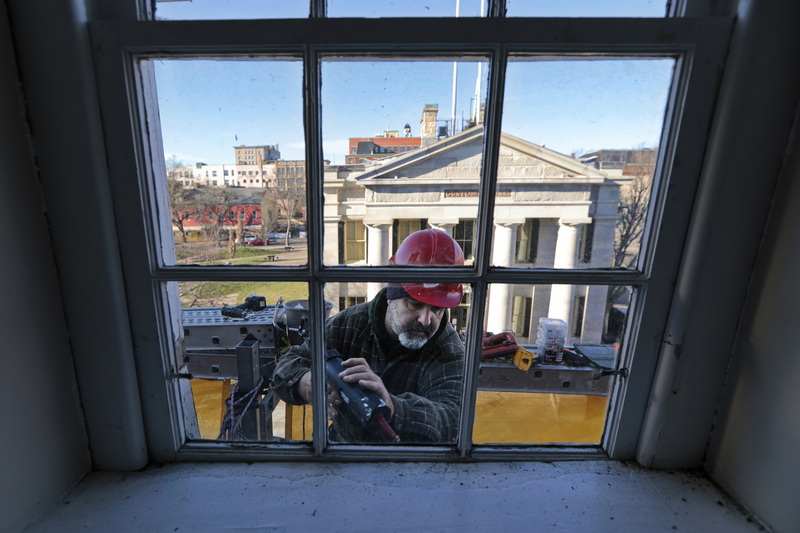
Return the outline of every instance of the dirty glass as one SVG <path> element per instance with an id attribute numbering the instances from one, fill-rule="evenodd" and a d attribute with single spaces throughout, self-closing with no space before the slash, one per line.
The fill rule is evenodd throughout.
<path id="1" fill-rule="evenodd" d="M 165 253 L 164 264 L 215 266 L 295 266 L 307 263 L 305 215 L 306 185 L 305 144 L 302 117 L 302 62 L 264 58 L 248 60 L 153 59 L 159 113 L 156 121 L 160 126 L 167 175 L 154 177 L 167 192 L 169 212 L 161 215 L 161 226 L 171 229 L 174 253 Z"/>
<path id="2" fill-rule="evenodd" d="M 458 433 L 463 387 L 465 357 L 463 343 L 464 323 L 459 324 L 458 316 L 466 316 L 469 308 L 465 305 L 467 288 L 459 284 L 422 284 L 365 282 L 361 283 L 328 283 L 325 287 L 325 300 L 335 303 L 333 312 L 346 312 L 333 319 L 326 342 L 325 365 L 326 369 L 328 438 L 332 444 L 455 444 Z M 437 289 L 443 285 L 462 293 L 453 300 L 454 309 L 426 304 L 408 296 L 412 294 L 423 301 L 438 293 Z M 378 346 L 374 338 L 382 339 Z"/>
<path id="3" fill-rule="evenodd" d="M 512 17 L 664 17 L 667 13 L 667 0 L 608 0 L 604 1 L 590 0 L 506 0 L 507 16 Z"/>
<path id="4" fill-rule="evenodd" d="M 304 283 L 243 281 L 235 282 L 185 281 L 176 284 L 181 308 L 180 322 L 183 340 L 183 352 L 180 356 L 181 373 L 189 377 L 190 387 L 183 395 L 185 411 L 188 415 L 189 438 L 197 440 L 256 441 L 310 440 L 310 415 L 306 421 L 304 409 L 288 405 L 273 393 L 271 383 L 276 361 L 293 346 L 301 344 L 309 333 L 308 289 Z"/>
<path id="5" fill-rule="evenodd" d="M 279 0 L 156 0 L 155 5 L 155 20 L 217 20 L 305 18 L 309 17 L 310 1 L 297 1 L 287 2 Z"/>
<path id="6" fill-rule="evenodd" d="M 636 268 L 639 263 L 641 245 L 651 198 L 674 63 L 672 58 L 650 59 L 547 60 L 542 58 L 516 58 L 508 64 L 494 216 L 493 265 L 504 267 L 574 269 L 597 268 Z"/>
<path id="7" fill-rule="evenodd" d="M 483 335 L 473 438 L 474 443 L 523 443 L 528 444 L 573 443 L 587 444 L 600 442 L 605 424 L 609 399 L 622 364 L 620 360 L 633 292 L 632 287 L 597 285 L 556 285 L 492 284 L 487 301 L 487 318 Z"/>
<path id="8" fill-rule="evenodd" d="M 437 228 L 453 236 L 463 248 L 468 262 L 473 259 L 482 163 L 487 64 L 481 57 L 438 58 L 434 59 L 410 58 L 388 60 L 330 57 L 322 61 L 322 125 L 324 160 L 325 213 L 324 264 L 329 265 L 369 266 L 386 265 L 405 236 L 419 229 Z"/>
<path id="9" fill-rule="evenodd" d="M 327 0 L 327 13 L 329 17 L 366 17 L 370 18 L 381 17 L 471 17 L 485 16 L 488 3 L 486 0 L 406 0 L 402 1 L 388 0 Z"/>

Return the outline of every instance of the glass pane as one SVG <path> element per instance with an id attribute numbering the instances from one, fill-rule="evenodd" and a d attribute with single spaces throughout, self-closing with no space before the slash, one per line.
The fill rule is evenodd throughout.
<path id="1" fill-rule="evenodd" d="M 329 17 L 363 17 L 367 18 L 386 17 L 476 17 L 485 16 L 488 2 L 484 0 L 404 0 L 400 2 L 393 0 L 327 0 L 327 13 Z"/>
<path id="2" fill-rule="evenodd" d="M 418 293 L 412 283 L 367 283 L 328 283 L 325 288 L 325 299 L 337 303 L 334 319 L 326 327 L 326 380 L 331 394 L 328 399 L 329 436 L 332 443 L 454 443 L 457 435 L 463 387 L 464 363 L 464 347 L 456 315 L 466 315 L 463 296 L 445 305 L 454 305 L 453 309 L 427 303 L 441 296 L 435 287 Z"/>
<path id="3" fill-rule="evenodd" d="M 257 60 L 153 60 L 158 96 L 158 105 L 167 173 L 166 177 L 171 219 L 160 222 L 173 228 L 176 260 L 165 258 L 165 264 L 221 265 L 301 265 L 307 262 L 305 223 L 306 176 L 302 107 L 302 62 L 264 59 Z"/>
<path id="4" fill-rule="evenodd" d="M 156 0 L 156 9 L 155 16 L 156 20 L 220 20 L 308 18 L 310 10 L 310 2 L 306 0 L 288 2 L 280 0 Z"/>
<path id="5" fill-rule="evenodd" d="M 182 372 L 192 375 L 190 395 L 184 394 L 186 413 L 195 413 L 197 430 L 190 422 L 188 434 L 191 439 L 271 441 L 311 439 L 311 414 L 302 406 L 290 405 L 276 397 L 270 387 L 276 362 L 293 346 L 301 344 L 309 333 L 307 285 L 300 283 L 274 282 L 222 282 L 192 281 L 177 283 L 181 306 L 181 323 L 185 349 Z"/>
<path id="6" fill-rule="evenodd" d="M 323 260 L 326 265 L 386 265 L 405 236 L 416 230 L 430 228 L 440 229 L 455 237 L 461 246 L 468 264 L 472 259 L 482 159 L 484 103 L 486 91 L 487 63 L 473 58 L 444 58 L 435 60 L 383 60 L 329 59 L 322 63 L 322 120 L 324 156 L 329 163 L 325 168 L 325 246 Z"/>
<path id="7" fill-rule="evenodd" d="M 479 378 L 473 439 L 477 443 L 599 443 L 602 437 L 609 399 L 619 361 L 632 294 L 631 287 L 587 285 L 495 285 L 490 286 Z"/>
<path id="8" fill-rule="evenodd" d="M 600 2 L 596 0 L 506 0 L 507 16 L 514 17 L 664 17 L 667 13 L 667 0 L 608 0 Z"/>
<path id="9" fill-rule="evenodd" d="M 494 221 L 493 265 L 505 267 L 574 269 L 587 268 L 636 268 L 652 186 L 654 173 L 674 64 L 673 59 L 618 59 L 614 60 L 511 61 L 508 66 Z"/>

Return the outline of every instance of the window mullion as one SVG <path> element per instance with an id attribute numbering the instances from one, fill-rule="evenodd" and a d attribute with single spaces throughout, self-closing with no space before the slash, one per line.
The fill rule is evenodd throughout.
<path id="1" fill-rule="evenodd" d="M 317 275 L 322 263 L 323 221 L 321 216 L 312 216 L 306 222 L 308 229 L 308 258 L 312 276 L 309 288 L 310 312 L 312 316 L 310 345 L 311 350 L 313 425 L 313 446 L 315 455 L 321 455 L 327 444 L 327 432 L 323 430 L 327 427 L 326 393 L 326 385 L 324 377 L 324 356 L 325 352 L 324 331 L 323 289 L 322 282 Z M 320 113 L 321 71 L 319 55 L 313 47 L 307 47 L 304 56 L 304 121 L 305 125 L 307 178 L 306 183 L 307 204 L 309 213 L 322 213 L 323 208 L 322 189 L 322 139 Z"/>
<path id="2" fill-rule="evenodd" d="M 489 0 L 488 15 L 490 17 L 505 17 L 506 11 L 507 11 L 506 0 Z"/>
<path id="3" fill-rule="evenodd" d="M 490 73 L 484 134 L 484 150 L 479 199 L 477 248 L 475 259 L 479 278 L 472 286 L 473 295 L 471 315 L 469 323 L 472 334 L 467 336 L 464 388 L 458 445 L 460 454 L 464 456 L 468 454 L 472 445 L 472 435 L 480 362 L 481 340 L 484 322 L 486 297 L 488 293 L 488 287 L 482 276 L 489 268 L 492 233 L 491 228 L 494 209 L 494 203 L 501 134 L 501 119 L 507 51 L 505 46 L 501 46 L 493 51 L 490 66 Z"/>
<path id="4" fill-rule="evenodd" d="M 310 18 L 325 18 L 327 15 L 327 0 L 310 0 Z"/>

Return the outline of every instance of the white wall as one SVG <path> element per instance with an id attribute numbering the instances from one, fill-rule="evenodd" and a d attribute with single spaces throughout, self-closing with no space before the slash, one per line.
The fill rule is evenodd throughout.
<path id="1" fill-rule="evenodd" d="M 800 322 L 800 177 L 800 136 L 797 136 L 778 190 L 765 244 L 757 265 L 734 350 L 724 395 L 708 454 L 707 467 L 715 478 L 778 531 L 793 531 L 800 525 L 800 508 L 797 504 L 797 496 L 800 491 L 800 460 L 797 453 L 800 448 L 800 385 L 800 348 L 796 330 Z"/>
<path id="2" fill-rule="evenodd" d="M 48 3 L 47 9 L 26 0 L 6 0 L 14 48 L 24 99 L 16 103 L 26 111 L 41 192 L 40 205 L 45 205 L 52 239 L 51 248 L 57 265 L 63 309 L 69 326 L 70 343 L 94 468 L 134 469 L 146 465 L 147 454 L 137 376 L 140 369 L 134 366 L 131 328 L 121 274 L 120 247 L 107 174 L 106 149 L 100 119 L 87 24 L 87 2 L 80 0 L 61 0 Z M 132 5 L 130 1 L 104 5 Z M 129 197 L 127 202 L 140 202 L 139 198 Z"/>
<path id="3" fill-rule="evenodd" d="M 0 159 L 0 256 L 0 361 L 0 425 L 2 429 L 0 449 L 0 531 L 18 531 L 45 510 L 91 470 L 87 439 L 78 399 L 74 370 L 58 280 L 40 188 L 37 181 L 20 104 L 21 97 L 5 5 L 0 6 Z"/>
<path id="4" fill-rule="evenodd" d="M 743 0 L 740 5 L 709 142 L 692 222 L 673 299 L 671 315 L 663 337 L 661 355 L 636 459 L 643 464 L 661 468 L 701 466 L 706 456 L 709 436 L 713 429 L 720 396 L 747 292 L 786 153 L 800 94 L 800 33 L 796 32 L 800 17 L 800 3 L 790 0 L 767 2 Z M 774 443 L 782 441 L 782 434 L 762 436 Z M 791 355 L 777 355 L 776 362 Z"/>

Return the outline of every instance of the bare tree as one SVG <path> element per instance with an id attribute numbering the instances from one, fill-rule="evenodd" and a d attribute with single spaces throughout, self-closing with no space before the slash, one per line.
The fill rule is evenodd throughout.
<path id="1" fill-rule="evenodd" d="M 232 264 L 236 254 L 236 242 L 233 231 L 228 231 L 228 251 L 230 258 Z"/>
<path id="2" fill-rule="evenodd" d="M 271 194 L 268 189 L 263 195 L 261 201 L 261 213 L 262 233 L 265 238 L 270 233 L 276 230 L 278 226 L 278 215 L 276 205 Z"/>
<path id="3" fill-rule="evenodd" d="M 657 149 L 650 149 L 640 148 L 631 152 L 631 159 L 626 167 L 626 174 L 633 177 L 630 182 L 623 186 L 620 193 L 619 220 L 613 249 L 612 266 L 619 268 L 630 268 L 635 265 L 640 251 L 641 238 L 644 230 L 650 196 L 652 180 L 657 154 Z M 609 292 L 609 305 L 619 303 L 628 290 L 625 286 L 611 286 Z"/>
<path id="4" fill-rule="evenodd" d="M 640 240 L 643 232 L 650 191 L 649 176 L 637 175 L 630 183 L 626 185 L 621 193 L 621 202 L 619 208 L 620 217 L 613 252 L 613 267 L 628 268 L 633 265 L 638 256 Z"/>
<path id="5" fill-rule="evenodd" d="M 208 187 L 201 190 L 195 197 L 197 209 L 202 215 L 205 221 L 203 230 L 209 240 L 215 241 L 217 245 L 221 245 L 222 231 L 225 221 L 229 216 L 231 209 L 236 204 L 236 195 L 231 189 L 223 188 L 212 188 Z"/>
<path id="6" fill-rule="evenodd" d="M 184 187 L 180 182 L 178 173 L 183 170 L 184 164 L 173 155 L 165 161 L 167 173 L 167 182 L 171 219 L 171 224 L 180 231 L 181 241 L 184 245 L 187 241 L 186 230 L 184 223 L 197 213 L 196 208 L 186 194 Z"/>
<path id="7" fill-rule="evenodd" d="M 240 218 L 239 218 L 236 229 L 236 242 L 240 245 L 244 245 L 244 233 L 245 235 L 244 226 L 244 221 Z"/>
<path id="8" fill-rule="evenodd" d="M 301 186 L 288 186 L 288 183 L 284 186 L 268 183 L 265 198 L 267 197 L 277 206 L 279 210 L 287 219 L 287 224 L 285 241 L 285 245 L 289 246 L 289 239 L 292 228 L 292 223 L 293 219 L 302 217 L 305 210 L 305 189 Z"/>

